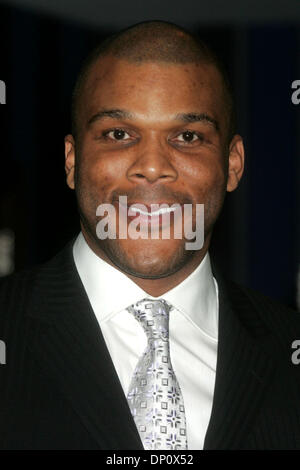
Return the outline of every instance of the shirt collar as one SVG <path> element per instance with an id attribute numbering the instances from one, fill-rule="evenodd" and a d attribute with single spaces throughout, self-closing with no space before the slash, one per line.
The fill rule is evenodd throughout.
<path id="1" fill-rule="evenodd" d="M 99 322 L 107 320 L 130 305 L 144 298 L 156 299 L 141 288 L 126 275 L 97 256 L 86 242 L 81 232 L 73 245 L 73 254 L 76 267 L 96 316 Z M 216 281 L 213 277 L 208 252 L 196 269 L 182 282 L 160 297 L 169 302 L 187 318 L 199 327 L 203 331 L 210 336 L 217 339 L 218 323 L 218 289 Z"/>

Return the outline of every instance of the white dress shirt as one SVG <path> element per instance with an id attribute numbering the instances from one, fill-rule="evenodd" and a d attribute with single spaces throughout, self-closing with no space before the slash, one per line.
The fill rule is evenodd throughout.
<path id="1" fill-rule="evenodd" d="M 76 267 L 102 332 L 121 384 L 126 396 L 135 367 L 147 345 L 146 333 L 126 307 L 144 298 L 156 299 L 163 298 L 174 306 L 169 321 L 169 334 L 171 362 L 183 395 L 186 416 L 188 447 L 191 450 L 203 449 L 204 441 L 211 413 L 214 392 L 218 337 L 218 286 L 212 274 L 210 260 L 208 252 L 197 268 L 182 282 L 166 293 L 159 297 L 150 296 L 127 276 L 97 256 L 90 248 L 81 232 L 74 243 L 73 252 Z"/>

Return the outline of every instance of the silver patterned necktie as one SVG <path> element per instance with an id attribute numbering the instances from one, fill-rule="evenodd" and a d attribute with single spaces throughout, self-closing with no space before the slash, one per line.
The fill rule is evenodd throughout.
<path id="1" fill-rule="evenodd" d="M 132 414 L 145 449 L 181 450 L 188 449 L 187 444 L 185 411 L 182 394 L 171 363 L 169 343 L 169 312 L 173 307 L 163 299 L 158 300 L 144 299 L 127 308 L 141 324 L 147 336 L 148 342 L 145 352 L 138 362 L 131 381 L 127 398 L 129 405 Z"/>

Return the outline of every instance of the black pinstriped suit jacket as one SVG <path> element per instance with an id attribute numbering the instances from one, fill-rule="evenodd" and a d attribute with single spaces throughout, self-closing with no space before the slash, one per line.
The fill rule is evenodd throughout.
<path id="1" fill-rule="evenodd" d="M 0 290 L 0 339 L 6 342 L 6 364 L 0 365 L 0 449 L 56 449 L 101 450 L 142 449 L 142 445 L 115 370 L 97 322 L 75 267 L 72 255 L 72 241 L 64 250 L 48 263 L 29 271 L 13 275 L 2 282 Z M 225 281 L 214 268 L 214 274 L 218 281 L 220 312 L 218 358 L 212 414 L 205 440 L 205 449 L 300 449 L 300 366 L 291 362 L 291 343 L 300 337 L 300 315 L 254 292 Z"/>

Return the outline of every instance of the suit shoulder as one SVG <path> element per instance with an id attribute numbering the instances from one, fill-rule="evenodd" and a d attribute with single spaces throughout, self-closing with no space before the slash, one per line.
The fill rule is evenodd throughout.
<path id="1" fill-rule="evenodd" d="M 67 246 L 48 261 L 30 268 L 19 271 L 1 279 L 0 284 L 0 328 L 4 323 L 8 323 L 12 324 L 22 317 L 25 317 L 32 307 L 37 308 L 41 305 L 47 296 L 55 293 L 56 285 L 56 280 L 63 278 L 67 268 L 72 266 L 70 252 L 70 243 Z"/>
<path id="2" fill-rule="evenodd" d="M 35 265 L 35 266 L 18 271 L 0 279 L 0 299 L 7 294 L 11 295 L 17 289 L 31 289 L 35 283 L 43 282 L 44 278 L 46 281 L 50 278 L 56 276 L 59 271 L 65 267 L 65 265 L 70 263 L 70 256 L 72 245 L 75 240 L 71 240 L 65 247 L 54 256 L 46 262 Z"/>
<path id="3" fill-rule="evenodd" d="M 8 325 L 16 324 L 16 322 L 20 322 L 21 318 L 25 316 L 26 308 L 29 303 L 35 283 L 39 276 L 40 267 L 37 266 L 33 268 L 20 271 L 1 279 L 0 284 L 0 331 L 5 331 L 8 327 Z"/>
<path id="4" fill-rule="evenodd" d="M 269 329 L 274 330 L 274 329 L 279 333 L 283 333 L 284 330 L 292 334 L 298 333 L 300 339 L 300 313 L 292 308 L 274 299 L 248 287 L 243 286 L 232 281 L 226 281 L 228 290 L 230 293 L 230 297 L 235 299 L 239 304 L 247 303 L 253 313 L 254 310 L 260 319 Z"/>
<path id="5" fill-rule="evenodd" d="M 24 269 L 1 278 L 0 283 L 0 304 L 9 298 L 14 298 L 17 300 L 20 294 L 26 289 L 30 289 L 34 283 L 38 276 L 38 274 L 41 268 L 41 265 L 38 265 L 31 268 Z"/>

